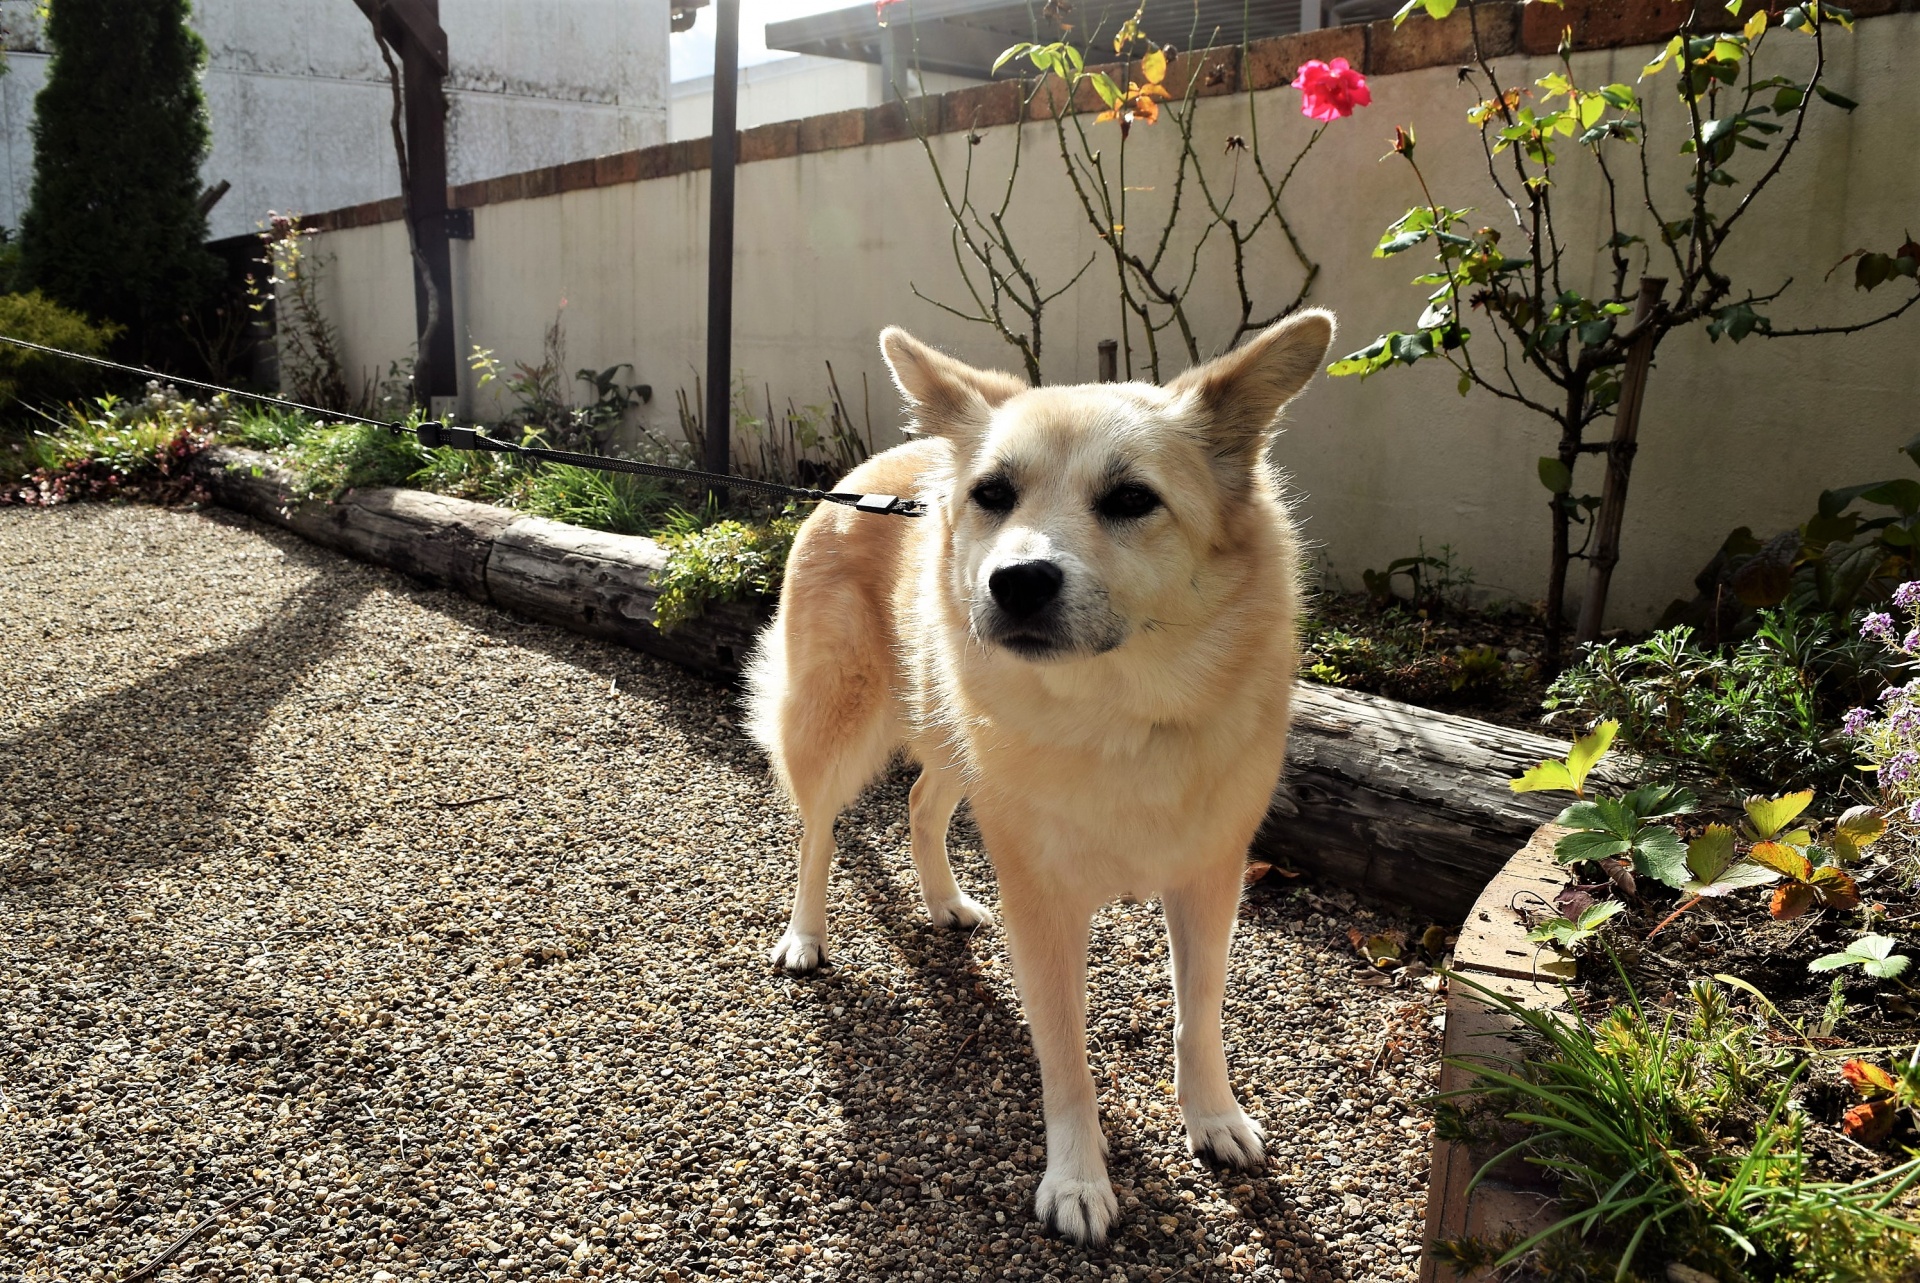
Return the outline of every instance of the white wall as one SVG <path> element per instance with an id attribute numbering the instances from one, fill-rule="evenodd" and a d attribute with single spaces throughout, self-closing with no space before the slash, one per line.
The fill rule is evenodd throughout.
<path id="1" fill-rule="evenodd" d="M 741 67 L 738 80 L 737 123 L 740 129 L 809 116 L 880 105 L 886 98 L 880 66 L 848 60 L 799 55 Z M 711 135 L 713 78 L 709 75 L 674 82 L 671 87 L 671 140 L 678 141 Z M 980 82 L 949 74 L 909 72 L 915 90 L 938 93 Z"/>
<path id="2" fill-rule="evenodd" d="M 225 178 L 233 187 L 210 214 L 211 238 L 251 233 L 270 210 L 312 212 L 398 195 L 400 181 L 390 139 L 391 101 L 386 73 L 365 18 L 352 0 L 197 0 L 194 20 L 210 51 L 203 83 L 214 137 L 202 174 L 209 186 Z M 667 141 L 668 0 L 441 0 L 450 51 L 448 143 L 450 183 L 458 183 Z M 0 154 L 0 225 L 17 226 L 31 188 L 33 99 L 44 81 L 47 58 L 38 49 L 29 0 L 6 0 L 0 7 L 16 47 L 9 74 L 0 80 L 0 124 L 6 139 Z"/>
<path id="3" fill-rule="evenodd" d="M 1920 316 L 1856 337 L 1710 344 L 1699 329 L 1667 340 L 1652 372 L 1614 592 L 1612 623 L 1646 625 L 1739 524 L 1769 533 L 1805 519 L 1821 489 L 1911 472 L 1896 448 L 1920 432 Z M 751 163 L 739 169 L 734 363 L 756 388 L 770 382 L 776 400 L 823 401 L 828 359 L 857 406 L 864 373 L 880 423 L 894 424 L 898 407 L 873 344 L 879 328 L 897 322 L 977 363 L 1018 369 L 1016 356 L 985 328 L 963 323 L 914 295 L 964 303 L 938 197 L 919 143 L 911 141 Z M 1549 518 L 1535 463 L 1555 445 L 1550 425 L 1480 393 L 1458 397 L 1451 370 L 1432 362 L 1359 381 L 1319 379 L 1295 406 L 1277 452 L 1294 479 L 1307 532 L 1345 583 L 1415 548 L 1450 543 L 1487 589 L 1527 600 L 1544 595 Z M 703 359 L 707 174 L 700 173 L 483 207 L 455 265 L 460 351 L 481 343 L 508 359 L 533 358 L 563 298 L 572 366 L 632 361 L 657 391 L 646 418 L 658 432 L 674 432 L 674 387 L 690 388 Z M 1920 202 L 1920 171 L 1908 163 L 1920 119 L 1904 52 L 1920 46 L 1920 14 L 1875 18 L 1832 42 L 1829 83 L 1864 104 L 1855 115 L 1819 111 L 1795 160 L 1737 236 L 1734 277 L 1764 293 L 1791 275 L 1795 288 L 1773 311 L 1782 324 L 1859 318 L 1889 302 L 1820 278 L 1850 249 L 1898 243 Z M 1407 282 L 1429 264 L 1416 253 L 1382 261 L 1370 255 L 1382 229 L 1419 197 L 1404 163 L 1379 161 L 1392 125 L 1412 123 L 1436 198 L 1509 221 L 1490 187 L 1453 67 L 1374 78 L 1374 107 L 1334 125 L 1298 171 L 1286 205 L 1306 251 L 1323 265 L 1311 298 L 1340 314 L 1336 356 L 1413 321 L 1426 291 Z M 351 361 L 373 371 L 407 350 L 413 317 L 401 228 L 391 224 L 328 234 L 338 319 Z M 1031 125 L 1009 227 L 1046 284 L 1055 288 L 1101 247 L 1060 174 L 1049 125 Z M 1116 335 L 1113 295 L 1099 267 L 1045 313 L 1044 372 L 1052 382 L 1094 378 L 1097 342 Z M 1166 199 L 1173 138 L 1165 126 L 1136 129 L 1127 160 L 1135 229 L 1153 226 L 1153 204 Z M 1290 89 L 1258 94 L 1258 126 L 1267 157 L 1286 163 L 1310 131 Z M 1594 245 L 1602 191 L 1577 163 L 1556 192 L 1567 236 Z M 1234 315 L 1232 280 L 1217 258 L 1206 261 L 1194 304 L 1211 350 Z M 1668 82 L 1649 82 L 1658 121 L 1656 181 L 1676 190 L 1676 110 Z M 1013 128 L 1001 126 L 972 150 L 977 190 L 997 192 L 1012 154 Z M 1282 247 L 1269 242 L 1250 278 L 1267 302 L 1291 297 L 1300 275 Z M 1576 57 L 1580 81 L 1636 80 L 1646 48 Z M 1197 132 L 1209 140 L 1247 131 L 1244 98 L 1203 102 Z M 1531 83 L 1551 60 L 1515 58 L 1501 64 L 1508 84 Z M 969 155 L 964 134 L 933 140 L 951 176 Z M 1603 270 L 1599 259 L 1570 265 L 1576 286 Z M 1211 172 L 1224 181 L 1232 159 L 1209 146 Z M 1576 482 L 1597 493 L 1598 464 L 1584 462 Z"/>

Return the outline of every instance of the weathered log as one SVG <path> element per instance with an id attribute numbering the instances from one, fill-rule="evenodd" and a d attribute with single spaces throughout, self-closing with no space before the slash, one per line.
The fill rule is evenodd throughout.
<path id="1" fill-rule="evenodd" d="M 1514 794 L 1508 782 L 1542 759 L 1566 755 L 1566 742 L 1357 692 L 1303 683 L 1297 688 L 1286 778 L 1254 849 L 1259 854 L 1362 890 L 1406 903 L 1441 920 L 1458 921 L 1519 844 L 1571 800 L 1560 794 Z"/>
<path id="2" fill-rule="evenodd" d="M 537 517 L 519 517 L 495 538 L 487 570 L 488 591 L 497 605 L 586 634 L 626 644 L 709 674 L 728 678 L 737 676 L 769 611 L 769 603 L 757 601 L 712 604 L 701 617 L 664 632 L 655 626 L 656 576 L 665 563 L 665 552 L 651 539 L 598 532 Z"/>
<path id="3" fill-rule="evenodd" d="M 377 488 L 350 492 L 340 503 L 342 518 L 339 534 L 347 550 L 356 557 L 390 567 L 440 587 L 450 588 L 478 601 L 491 601 L 488 579 L 490 559 L 498 536 L 521 517 L 512 510 L 409 489 Z"/>
<path id="4" fill-rule="evenodd" d="M 1287 776 L 1254 849 L 1259 855 L 1416 908 L 1441 920 L 1458 921 L 1517 846 L 1566 802 L 1563 796 L 1513 794 L 1507 782 L 1532 764 L 1567 751 L 1562 741 L 1354 692 L 1302 683 L 1297 696 Z M 541 621 L 639 649 L 717 678 L 736 678 L 773 603 L 759 600 L 712 605 L 703 616 L 664 633 L 654 626 L 655 580 L 665 553 L 652 539 L 603 533 L 450 498 L 396 490 L 353 492 L 337 503 L 292 503 L 284 480 L 263 454 L 224 449 L 202 456 L 201 472 L 216 501 L 359 557 L 406 571 Z"/>

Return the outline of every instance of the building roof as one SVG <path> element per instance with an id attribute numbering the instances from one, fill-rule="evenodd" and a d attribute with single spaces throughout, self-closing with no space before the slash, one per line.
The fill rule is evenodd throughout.
<path id="1" fill-rule="evenodd" d="M 924 70 L 988 79 L 995 61 L 1008 46 L 1021 41 L 1051 41 L 1062 38 L 1063 22 L 1072 26 L 1065 38 L 1090 52 L 1089 62 L 1111 61 L 1111 36 L 1140 6 L 1139 0 L 1072 0 L 1051 17 L 1037 0 L 900 0 L 886 9 L 887 25 L 882 25 L 872 2 L 766 25 L 768 48 L 879 64 L 885 62 L 889 42 L 912 40 L 913 46 L 901 55 Z M 1141 24 L 1155 41 L 1182 49 L 1239 44 L 1243 40 L 1290 34 L 1301 29 L 1303 0 L 1147 0 Z M 1108 54 L 1103 58 L 1092 55 L 1091 45 Z M 1321 6 L 1305 0 L 1311 10 Z"/>

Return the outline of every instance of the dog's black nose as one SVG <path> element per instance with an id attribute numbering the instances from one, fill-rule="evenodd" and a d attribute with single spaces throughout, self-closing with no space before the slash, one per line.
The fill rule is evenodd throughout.
<path id="1" fill-rule="evenodd" d="M 1007 615 L 1016 620 L 1026 620 L 1039 613 L 1058 596 L 1064 577 L 1058 566 L 1049 561 L 1028 561 L 1004 565 L 989 575 L 989 589 L 994 599 Z"/>

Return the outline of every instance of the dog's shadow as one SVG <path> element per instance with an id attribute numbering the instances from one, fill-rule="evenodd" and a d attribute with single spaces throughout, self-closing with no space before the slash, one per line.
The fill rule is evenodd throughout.
<path id="1" fill-rule="evenodd" d="M 1131 1277 L 1207 1277 L 1218 1254 L 1248 1242 L 1285 1243 L 1297 1278 L 1317 1278 L 1332 1260 L 1304 1229 L 1304 1214 L 1267 1173 L 1211 1172 L 1189 1157 L 1173 1110 L 1171 1131 L 1124 1108 L 1122 1098 L 1172 1079 L 1170 1010 L 1159 1026 L 1096 1036 L 1095 1066 L 1110 1175 L 1122 1209 L 1108 1246 L 1086 1250 L 1049 1235 L 1033 1218 L 1033 1195 L 1044 1169 L 1045 1135 L 1040 1076 L 997 931 L 961 932 L 933 927 L 920 907 L 910 862 L 889 821 L 903 821 L 913 767 L 897 767 L 843 817 L 833 878 L 841 883 L 834 932 L 839 962 L 813 975 L 781 981 L 818 1024 L 817 1083 L 834 1104 L 843 1147 L 814 1155 L 830 1207 L 870 1205 L 897 1229 L 887 1243 L 857 1245 L 873 1278 L 911 1271 L 922 1252 L 969 1259 L 991 1278 L 1017 1265 L 1041 1272 L 1120 1267 Z M 957 874 L 964 888 L 991 905 L 995 885 L 964 807 L 950 839 Z M 873 941 L 855 942 L 854 933 L 878 929 L 893 966 L 873 965 Z M 1138 974 L 1144 986 L 1169 986 L 1163 967 Z M 1210 1195 L 1227 1199 L 1235 1210 L 1206 1206 Z M 869 913 L 847 913 L 848 901 L 864 901 Z M 1118 1082 L 1116 1063 L 1136 1082 Z"/>

